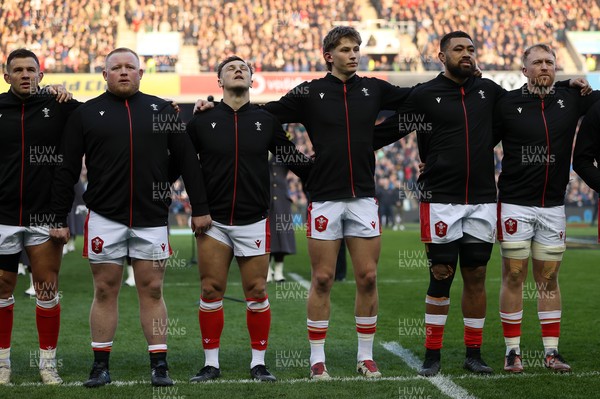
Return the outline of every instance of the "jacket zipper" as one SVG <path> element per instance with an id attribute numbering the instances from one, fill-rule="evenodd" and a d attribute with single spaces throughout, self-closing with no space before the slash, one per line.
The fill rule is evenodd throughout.
<path id="1" fill-rule="evenodd" d="M 548 128 L 544 110 L 545 110 L 545 106 L 544 99 L 542 99 L 541 104 L 541 109 L 542 117 L 544 122 L 546 139 L 547 149 L 547 155 L 546 166 L 544 186 L 542 196 L 542 207 L 546 206 L 545 205 L 545 198 L 548 180 L 549 171 L 550 151 L 550 144 Z"/>
<path id="2" fill-rule="evenodd" d="M 132 227 L 133 223 L 133 209 L 132 211 L 133 205 L 133 137 L 132 124 L 131 113 L 128 101 L 126 98 L 125 103 L 125 107 L 126 105 L 129 121 L 129 133 L 130 155 L 130 195 L 129 214 L 130 212 L 129 221 L 129 227 Z"/>
<path id="3" fill-rule="evenodd" d="M 356 197 L 355 192 L 353 174 L 353 170 L 351 150 L 350 135 L 349 114 L 348 110 L 347 97 L 347 87 L 345 82 L 343 86 L 344 90 L 344 97 L 345 113 L 347 128 L 347 132 L 348 154 L 349 164 L 350 176 L 350 180 L 352 193 L 352 197 Z"/>
<path id="4" fill-rule="evenodd" d="M 466 151 L 467 171 L 465 191 L 465 204 L 469 204 L 468 198 L 468 194 L 470 175 L 470 159 L 469 136 L 469 127 L 468 120 L 467 111 L 465 103 L 465 94 L 464 87 L 460 87 L 461 97 L 464 114 L 465 121 L 466 141 Z"/>
<path id="5" fill-rule="evenodd" d="M 22 106 L 21 123 L 21 165 L 20 182 L 19 205 L 19 226 L 23 226 L 23 219 L 22 221 L 23 213 L 23 196 L 24 174 L 25 150 L 25 132 L 24 123 L 25 109 L 25 105 L 23 102 Z"/>
<path id="6" fill-rule="evenodd" d="M 237 186 L 238 164 L 238 117 L 237 112 L 234 112 L 234 120 L 235 142 L 235 153 L 234 176 L 234 183 L 233 192 L 232 205 L 230 219 L 230 225 L 233 225 L 234 217 L 235 206 Z"/>

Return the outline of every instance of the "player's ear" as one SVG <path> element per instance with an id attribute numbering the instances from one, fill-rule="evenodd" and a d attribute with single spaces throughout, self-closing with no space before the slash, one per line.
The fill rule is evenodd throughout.
<path id="1" fill-rule="evenodd" d="M 446 65 L 445 64 L 446 62 L 446 57 L 444 53 L 441 50 L 438 54 L 438 58 L 442 64 Z"/>
<path id="2" fill-rule="evenodd" d="M 218 81 L 218 85 L 221 89 L 223 86 L 223 84 L 221 79 L 219 77 Z"/>
<path id="3" fill-rule="evenodd" d="M 323 56 L 326 62 L 330 62 L 331 63 L 333 62 L 333 58 L 330 52 L 326 52 L 322 54 L 324 55 Z"/>

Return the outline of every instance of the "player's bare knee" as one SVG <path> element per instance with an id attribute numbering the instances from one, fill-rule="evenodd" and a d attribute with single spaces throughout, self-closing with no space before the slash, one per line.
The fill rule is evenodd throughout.
<path id="1" fill-rule="evenodd" d="M 162 281 L 152 281 L 145 287 L 144 292 L 146 297 L 153 300 L 160 300 L 162 297 Z"/>
<path id="2" fill-rule="evenodd" d="M 470 282 L 465 281 L 464 284 L 463 288 L 463 292 L 465 295 L 473 297 L 474 296 L 485 295 L 485 284 L 484 280 L 478 280 L 476 281 L 468 281 Z"/>
<path id="3" fill-rule="evenodd" d="M 116 288 L 112 285 L 107 284 L 104 282 L 96 282 L 94 290 L 94 297 L 96 301 L 101 302 L 106 302 L 115 301 L 117 297 L 118 293 L 118 288 Z"/>
<path id="4" fill-rule="evenodd" d="M 201 292 L 202 298 L 209 300 L 214 300 L 222 298 L 224 294 L 225 288 L 224 286 L 216 281 L 212 280 L 204 279 L 201 285 Z"/>
<path id="5" fill-rule="evenodd" d="M 312 282 L 313 288 L 319 293 L 326 293 L 330 292 L 334 280 L 334 276 L 330 273 L 322 272 L 318 272 L 313 275 Z"/>
<path id="6" fill-rule="evenodd" d="M 263 278 L 262 281 L 255 281 L 244 285 L 244 292 L 247 298 L 252 298 L 261 299 L 267 296 L 266 289 L 266 282 Z"/>
<path id="7" fill-rule="evenodd" d="M 357 276 L 356 282 L 357 286 L 363 291 L 371 291 L 375 289 L 377 284 L 377 270 L 372 270 L 361 274 Z"/>
<path id="8" fill-rule="evenodd" d="M 487 266 L 470 267 L 466 267 L 462 266 L 462 274 L 465 284 L 476 285 L 485 283 L 486 274 L 487 270 Z"/>

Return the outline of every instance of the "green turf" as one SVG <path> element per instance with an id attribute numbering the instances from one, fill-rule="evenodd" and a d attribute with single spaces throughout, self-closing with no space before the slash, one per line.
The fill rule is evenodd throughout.
<path id="1" fill-rule="evenodd" d="M 299 380 L 308 377 L 309 346 L 307 341 L 305 303 L 306 293 L 302 286 L 288 278 L 287 282 L 268 286 L 273 318 L 267 364 L 281 382 L 274 384 L 247 383 L 250 358 L 249 339 L 245 324 L 245 304 L 231 300 L 225 300 L 225 322 L 220 359 L 223 376 L 219 383 L 192 385 L 186 382 L 203 364 L 197 313 L 199 281 L 196 265 L 191 263 L 191 237 L 172 236 L 172 245 L 175 252 L 166 275 L 165 296 L 169 312 L 169 360 L 172 376 L 178 383 L 172 388 L 153 389 L 149 384 L 149 361 L 138 317 L 138 307 L 135 289 L 123 286 L 120 298 L 120 320 L 111 357 L 111 374 L 116 384 L 93 390 L 74 385 L 86 379 L 92 360 L 88 322 L 88 314 L 92 296 L 92 282 L 88 264 L 74 252 L 65 257 L 61 271 L 62 321 L 58 353 L 60 372 L 67 386 L 47 387 L 30 384 L 39 382 L 34 349 L 37 345 L 34 311 L 36 302 L 22 295 L 28 284 L 25 278 L 20 277 L 16 293 L 15 316 L 12 347 L 13 386 L 0 387 L 0 398 L 117 398 L 180 399 L 200 396 L 238 398 L 354 398 L 361 397 L 406 399 L 413 398 L 446 398 L 431 382 L 421 378 L 398 357 L 381 347 L 383 342 L 397 342 L 414 353 L 420 359 L 423 353 L 424 330 L 423 325 L 424 297 L 427 285 L 426 262 L 416 226 L 411 224 L 404 232 L 384 231 L 379 270 L 380 309 L 375 349 L 375 357 L 385 377 L 397 378 L 374 382 L 359 379 L 318 383 Z M 457 278 L 452 289 L 452 303 L 444 339 L 443 374 L 478 398 L 546 398 L 550 397 L 591 398 L 600 390 L 600 366 L 594 353 L 599 343 L 595 333 L 600 326 L 591 295 L 596 289 L 597 250 L 568 249 L 561 270 L 563 313 L 561 351 L 574 368 L 572 375 L 560 376 L 550 373 L 542 367 L 540 358 L 542 347 L 533 289 L 526 288 L 522 344 L 527 372 L 520 376 L 508 376 L 502 373 L 504 346 L 498 312 L 498 296 L 500 280 L 499 248 L 495 246 L 488 273 L 488 313 L 484 335 L 483 356 L 496 372 L 494 378 L 483 378 L 467 375 L 462 368 L 464 353 L 460 307 L 461 280 Z M 326 348 L 328 368 L 333 377 L 355 378 L 356 336 L 353 317 L 354 287 L 350 269 L 347 281 L 335 284 L 332 296 L 332 313 Z M 295 272 L 307 280 L 310 276 L 305 237 L 297 233 L 299 254 L 286 259 L 286 273 Z M 227 296 L 233 299 L 243 299 L 237 267 L 232 265 Z M 569 235 L 595 236 L 596 227 L 569 228 Z"/>

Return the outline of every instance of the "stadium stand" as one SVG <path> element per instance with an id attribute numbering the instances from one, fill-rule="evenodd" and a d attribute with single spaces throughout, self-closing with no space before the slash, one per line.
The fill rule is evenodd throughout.
<path id="1" fill-rule="evenodd" d="M 397 55 L 368 54 L 361 63 L 361 69 L 377 71 L 422 70 L 440 70 L 437 55 L 440 37 L 449 26 L 470 32 L 477 43 L 479 65 L 484 71 L 520 69 L 520 53 L 527 43 L 549 42 L 568 59 L 564 46 L 566 30 L 600 30 L 600 8 L 596 0 L 564 0 L 559 7 L 540 0 L 500 0 L 490 3 L 467 0 L 428 1 L 406 0 L 353 0 L 342 2 L 319 0 L 228 0 L 221 2 L 206 0 L 88 0 L 56 2 L 51 0 L 10 1 L 3 1 L 0 7 L 0 57 L 4 60 L 10 51 L 18 47 L 28 47 L 39 55 L 42 68 L 46 73 L 70 73 L 101 72 L 104 60 L 103 55 L 116 46 L 119 32 L 180 32 L 183 46 L 194 47 L 198 62 L 197 71 L 212 72 L 218 60 L 227 55 L 235 53 L 251 61 L 257 71 L 324 71 L 320 46 L 323 35 L 329 30 L 333 21 L 360 21 L 366 14 L 390 22 L 404 21 L 413 24 L 406 47 Z M 376 185 L 402 191 L 405 209 L 415 209 L 417 202 L 418 153 L 415 139 L 412 135 L 377 152 Z M 567 205 L 579 207 L 597 203 L 594 194 L 573 171 L 566 199 Z M 171 55 L 143 57 L 146 72 L 174 72 L 180 57 Z M 291 195 L 300 211 L 306 207 L 306 199 L 297 178 L 290 173 L 289 179 Z M 311 146 L 302 125 L 288 125 L 301 151 L 311 154 Z M 178 215 L 189 208 L 185 191 L 177 191 L 173 208 Z M 589 71 L 599 69 L 596 54 L 584 54 L 584 64 Z M 499 146 L 495 151 L 498 176 L 502 151 Z M 184 224 L 182 217 L 177 216 L 178 224 Z"/>

